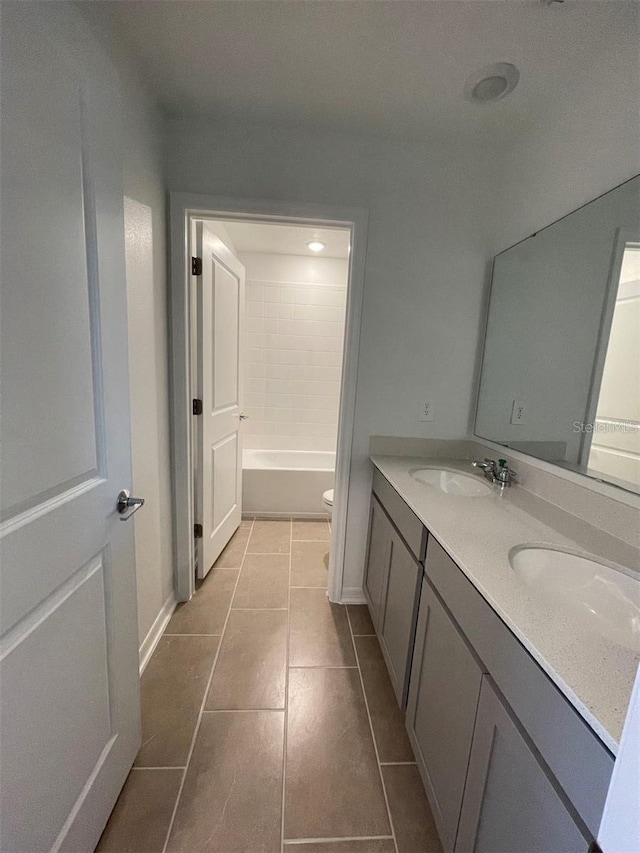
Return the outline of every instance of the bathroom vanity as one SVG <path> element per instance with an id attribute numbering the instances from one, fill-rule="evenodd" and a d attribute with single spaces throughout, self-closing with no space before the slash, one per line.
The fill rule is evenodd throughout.
<path id="1" fill-rule="evenodd" d="M 515 572 L 508 558 L 521 543 L 544 543 L 561 551 L 576 550 L 576 543 L 543 522 L 539 499 L 522 489 L 478 488 L 487 482 L 472 471 L 469 460 L 451 460 L 441 466 L 450 477 L 439 486 L 421 482 L 415 471 L 429 462 L 403 457 L 375 457 L 364 591 L 400 708 L 405 709 L 407 730 L 445 851 L 532 853 L 585 853 L 598 829 L 638 658 L 637 653 L 579 623 L 558 603 L 537 596 Z"/>

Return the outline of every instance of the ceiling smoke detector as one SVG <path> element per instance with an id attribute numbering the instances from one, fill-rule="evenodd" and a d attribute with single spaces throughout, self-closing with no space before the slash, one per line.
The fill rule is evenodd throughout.
<path id="1" fill-rule="evenodd" d="M 464 89 L 464 96 L 466 100 L 481 105 L 495 102 L 504 98 L 514 90 L 519 80 L 519 71 L 512 63 L 497 63 L 486 66 L 473 74 L 467 79 Z"/>

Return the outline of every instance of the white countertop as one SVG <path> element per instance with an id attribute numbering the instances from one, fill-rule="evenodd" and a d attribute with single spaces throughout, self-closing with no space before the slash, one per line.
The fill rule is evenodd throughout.
<path id="1" fill-rule="evenodd" d="M 640 656 L 585 628 L 559 606 L 548 603 L 530 591 L 512 570 L 507 556 L 511 548 L 523 544 L 549 545 L 606 558 L 606 547 L 593 551 L 599 535 L 595 528 L 590 528 L 590 535 L 570 539 L 539 519 L 541 500 L 516 485 L 501 493 L 496 489 L 490 496 L 474 498 L 453 496 L 432 489 L 413 480 L 409 472 L 419 467 L 437 467 L 474 474 L 468 460 L 436 459 L 390 456 L 373 456 L 372 461 L 500 617 L 613 753 L 617 751 Z"/>

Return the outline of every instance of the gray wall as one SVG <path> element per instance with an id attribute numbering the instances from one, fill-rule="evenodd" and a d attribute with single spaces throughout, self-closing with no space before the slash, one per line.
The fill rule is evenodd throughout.
<path id="1" fill-rule="evenodd" d="M 133 472 L 133 492 L 146 498 L 144 510 L 135 516 L 136 567 L 138 587 L 139 637 L 141 645 L 163 606 L 173 595 L 173 558 L 169 431 L 169 400 L 166 250 L 165 192 L 159 148 L 161 129 L 157 117 L 133 87 L 124 90 L 125 145 L 124 181 L 125 195 L 125 240 L 127 279 L 131 397 Z"/>
<path id="2" fill-rule="evenodd" d="M 169 189 L 251 198 L 312 202 L 368 208 L 370 216 L 351 491 L 350 491 L 345 585 L 359 588 L 361 581 L 369 480 L 368 435 L 379 434 L 454 438 L 469 435 L 474 407 L 474 394 L 487 294 L 487 263 L 494 254 L 640 171 L 640 150 L 637 144 L 638 62 L 631 41 L 601 60 L 599 89 L 581 86 L 581 80 L 561 82 L 570 91 L 573 109 L 547 115 L 544 124 L 532 123 L 522 141 L 512 148 L 484 150 L 471 140 L 466 146 L 453 139 L 440 146 L 368 138 L 218 121 L 167 121 L 164 126 L 166 175 Z M 156 416 L 157 451 L 156 476 L 165 491 L 168 483 L 164 378 L 147 352 L 147 381 L 155 384 L 157 408 L 146 409 L 148 428 Z M 154 271 L 153 306 L 157 318 L 164 309 L 165 299 L 160 268 Z M 422 398 L 435 401 L 437 417 L 433 423 L 418 423 L 416 410 Z M 164 490 L 158 509 L 157 521 L 166 536 L 167 498 Z M 159 325 L 155 325 L 157 346 L 167 345 Z M 169 566 L 164 566 L 155 577 L 166 578 Z M 154 241 L 163 239 L 155 228 Z M 144 162 L 144 143 L 138 149 Z M 159 174 L 152 180 L 157 191 Z"/>
<path id="3" fill-rule="evenodd" d="M 145 497 L 145 508 L 135 516 L 135 534 L 139 637 L 142 653 L 152 638 L 150 633 L 161 610 L 173 597 L 173 571 L 172 505 L 169 430 L 169 400 L 165 183 L 162 158 L 162 119 L 136 73 L 122 45 L 104 25 L 100 4 L 76 3 L 84 20 L 103 43 L 117 69 L 121 85 L 124 159 L 123 163 L 126 261 L 132 431 L 133 493 Z"/>
<path id="4" fill-rule="evenodd" d="M 461 149 L 454 143 L 446 148 L 264 126 L 168 121 L 166 133 L 166 169 L 169 189 L 250 198 L 298 201 L 367 208 L 370 212 L 348 519 L 345 587 L 361 587 L 370 477 L 367 446 L 371 433 L 452 438 L 466 436 L 473 397 L 474 371 L 487 261 L 492 251 L 487 225 L 492 206 L 490 186 L 495 185 L 491 153 L 474 146 Z M 436 413 L 433 423 L 418 422 L 418 408 L 422 398 L 435 401 Z"/>

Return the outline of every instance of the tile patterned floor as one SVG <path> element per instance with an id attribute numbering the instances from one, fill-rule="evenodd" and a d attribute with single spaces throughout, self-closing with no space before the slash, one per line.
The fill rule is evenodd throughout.
<path id="1" fill-rule="evenodd" d="M 330 526 L 324 521 L 245 520 L 190 602 L 177 608 L 142 678 L 143 736 L 140 752 L 96 850 L 104 853 L 442 853 L 438 838 L 367 608 L 329 604 L 326 594 Z"/>

